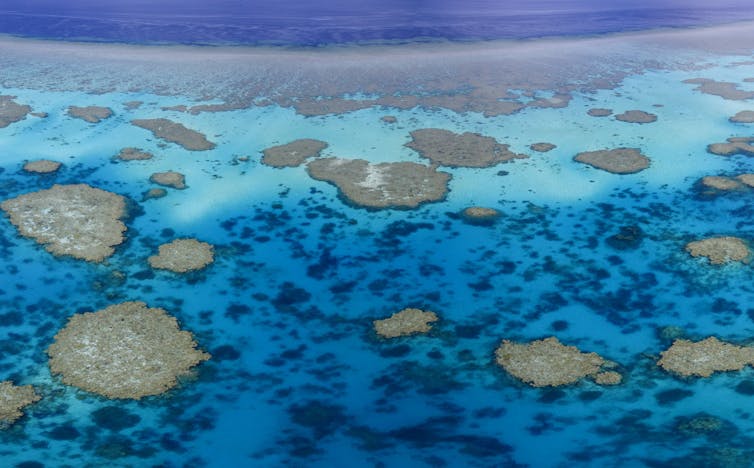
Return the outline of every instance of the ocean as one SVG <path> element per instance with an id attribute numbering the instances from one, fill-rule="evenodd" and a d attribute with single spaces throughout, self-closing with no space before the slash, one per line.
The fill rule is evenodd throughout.
<path id="1" fill-rule="evenodd" d="M 341 0 L 279 2 L 268 0 L 220 0 L 209 2 L 201 0 L 117 1 L 74 0 L 63 2 L 51 0 L 4 0 L 0 6 L 0 29 L 3 33 L 26 37 L 103 42 L 191 44 L 213 45 L 222 44 L 251 45 L 314 46 L 360 42 L 471 41 L 501 39 L 526 39 L 557 36 L 579 36 L 663 28 L 679 28 L 728 23 L 754 18 L 754 7 L 746 0 L 724 0 L 712 3 L 699 0 L 683 1 L 618 0 L 609 2 L 590 0 L 476 0 L 465 2 L 450 0 L 410 1 L 397 0 L 348 2 Z"/>
<path id="2" fill-rule="evenodd" d="M 4 2 L 0 8 L 0 356 L 0 378 L 37 395 L 14 405 L 0 383 L 0 467 L 514 467 L 747 467 L 754 459 L 752 400 L 754 393 L 754 290 L 752 283 L 754 172 L 754 10 L 743 2 L 505 2 L 328 3 L 162 2 Z M 406 310 L 418 315 L 385 333 L 382 320 Z M 174 253 L 182 239 L 195 239 L 191 251 Z"/>

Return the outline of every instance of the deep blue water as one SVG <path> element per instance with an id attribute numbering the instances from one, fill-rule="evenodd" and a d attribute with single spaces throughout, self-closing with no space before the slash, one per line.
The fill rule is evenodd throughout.
<path id="1" fill-rule="evenodd" d="M 754 3 L 743 0 L 702 1 L 650 0 L 618 1 L 581 0 L 543 1 L 515 0 L 477 0 L 466 2 L 451 0 L 378 1 L 372 0 L 353 2 L 341 0 L 279 2 L 271 0 L 258 1 L 226 0 L 213 1 L 197 0 L 134 1 L 56 0 L 5 0 L 0 3 L 0 33 L 29 37 L 135 43 L 250 44 L 315 45 L 367 41 L 515 39 L 554 36 L 588 35 L 666 27 L 684 27 L 723 23 L 754 18 Z"/>

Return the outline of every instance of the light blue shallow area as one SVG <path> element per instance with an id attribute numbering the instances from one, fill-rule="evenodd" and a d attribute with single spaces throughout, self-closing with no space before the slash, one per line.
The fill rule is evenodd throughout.
<path id="1" fill-rule="evenodd" d="M 27 409 L 27 416 L 0 436 L 2 466 L 37 460 L 47 466 L 219 466 L 671 466 L 679 456 L 694 467 L 751 459 L 753 370 L 683 381 L 660 370 L 654 362 L 671 343 L 659 335 L 664 326 L 682 327 L 693 340 L 713 335 L 736 342 L 747 342 L 754 328 L 752 269 L 742 264 L 715 267 L 685 254 L 685 243 L 711 235 L 735 235 L 752 240 L 751 210 L 754 190 L 704 198 L 695 184 L 702 176 L 754 172 L 754 164 L 744 156 L 722 157 L 705 152 L 706 145 L 733 136 L 750 136 L 753 129 L 727 120 L 748 104 L 699 93 L 682 80 L 702 76 L 737 82 L 754 75 L 754 65 L 726 66 L 732 59 L 723 58 L 712 68 L 699 71 L 648 72 L 627 78 L 618 89 L 576 96 L 566 108 L 534 109 L 495 118 L 446 111 L 369 109 L 336 116 L 306 118 L 276 106 L 192 115 L 161 109 L 186 102 L 177 97 L 136 94 L 89 95 L 0 88 L 48 117 L 29 117 L 0 131 L 0 197 L 5 199 L 60 183 L 85 183 L 130 197 L 138 208 L 128 222 L 127 241 L 102 265 L 53 256 L 29 239 L 21 238 L 6 217 L 0 221 L 0 370 L 0 378 L 37 386 L 44 400 Z M 168 394 L 139 401 L 109 401 L 62 384 L 47 368 L 45 350 L 69 316 L 127 300 L 142 300 L 175 316 L 214 357 Z M 345 204 L 333 186 L 309 178 L 304 168 L 275 169 L 259 163 L 262 149 L 300 138 L 317 138 L 330 143 L 323 155 L 383 161 L 424 161 L 406 146 L 411 130 L 428 127 L 487 134 L 531 157 L 485 169 L 445 169 L 453 175 L 447 200 L 411 210 L 370 211 Z M 516 381 L 494 364 L 494 351 L 502 339 L 525 341 L 551 336 L 616 362 L 625 381 L 616 387 L 601 387 L 587 380 L 561 389 L 535 389 Z M 185 276 L 151 271 L 146 260 L 159 244 L 181 237 L 196 237 L 216 246 L 216 262 L 204 271 Z M 371 322 L 406 307 L 435 310 L 441 318 L 429 335 L 386 341 L 374 336 Z M 653 161 L 647 171 L 618 176 L 572 161 L 575 153 L 619 146 L 637 147 Z M 128 123 L 133 118 L 167 117 L 205 133 L 217 149 L 191 153 Z M 166 170 L 184 172 L 188 188 L 155 200 L 142 200 L 151 173 Z M 586 115 L 592 107 L 656 113 L 658 122 L 642 125 Z M 495 207 L 504 214 L 492 227 L 465 224 L 457 212 L 471 205 Z M 99 105 L 113 108 L 115 116 L 95 125 L 66 116 L 68 105 Z M 65 166 L 53 177 L 23 174 L 23 161 L 44 158 L 62 161 Z M 605 241 L 625 226 L 638 226 L 643 233 L 639 244 L 618 250 Z M 155 154 L 149 161 L 118 162 L 111 158 L 126 146 L 137 146 Z M 686 420 L 706 414 L 722 421 L 712 429 L 682 430 Z M 527 146 L 543 140 L 558 146 L 547 154 L 531 151 Z M 104 424 L 95 417 L 101 408 L 116 408 Z M 145 101 L 138 109 L 126 110 L 124 101 Z M 379 121 L 384 114 L 398 117 L 396 125 Z"/>

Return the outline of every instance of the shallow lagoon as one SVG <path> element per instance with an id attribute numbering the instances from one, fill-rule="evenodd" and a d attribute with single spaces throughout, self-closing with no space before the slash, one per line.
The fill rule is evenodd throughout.
<path id="1" fill-rule="evenodd" d="M 678 326 L 696 340 L 710 335 L 746 344 L 753 329 L 751 265 L 714 267 L 684 252 L 686 242 L 710 235 L 736 235 L 751 241 L 750 190 L 704 197 L 695 185 L 702 176 L 754 172 L 747 156 L 722 157 L 705 152 L 706 145 L 733 136 L 752 136 L 750 127 L 727 119 L 752 104 L 701 93 L 682 80 L 701 77 L 736 83 L 751 91 L 754 71 L 743 26 L 686 32 L 567 41 L 391 48 L 374 59 L 356 49 L 289 52 L 83 45 L 7 40 L 0 45 L 4 79 L 0 92 L 49 116 L 29 117 L 0 130 L 0 196 L 5 199 L 60 183 L 85 183 L 132 198 L 138 208 L 127 222 L 127 241 L 102 265 L 55 257 L 18 233 L 5 216 L 0 224 L 2 378 L 36 386 L 43 399 L 27 409 L 27 416 L 1 435 L 5 465 L 35 461 L 47 466 L 344 466 L 443 466 L 663 466 L 683 462 L 696 466 L 747 466 L 752 454 L 750 400 L 754 387 L 752 370 L 682 380 L 661 371 L 654 362 L 670 342 L 659 335 L 664 326 Z M 168 394 L 136 401 L 109 400 L 66 386 L 49 374 L 45 350 L 71 314 L 138 299 L 171 312 L 213 358 Z M 412 130 L 431 127 L 488 135 L 530 157 L 483 169 L 441 168 L 452 174 L 447 199 L 412 210 L 368 210 L 347 204 L 332 185 L 309 178 L 304 167 L 277 169 L 260 164 L 261 150 L 303 137 L 327 141 L 323 155 L 370 160 L 426 162 L 405 145 Z M 502 339 L 525 341 L 551 336 L 619 363 L 623 384 L 605 388 L 588 381 L 557 389 L 536 389 L 516 381 L 494 364 L 494 350 Z M 319 98 L 380 99 L 402 84 L 386 83 L 387 94 L 380 95 L 381 65 L 410 74 L 413 65 L 430 79 L 448 62 L 463 65 L 436 84 L 435 105 L 393 107 L 376 105 L 346 112 L 307 116 L 294 98 L 308 99 L 319 84 L 328 93 Z M 150 269 L 147 260 L 163 242 L 192 236 L 215 245 L 215 264 L 187 277 Z M 572 97 L 565 107 L 528 107 L 509 115 L 483 116 L 483 98 L 469 100 L 464 113 L 454 98 L 486 80 L 488 88 L 510 89 L 520 104 L 566 92 Z M 430 334 L 386 341 L 373 335 L 371 322 L 409 306 L 433 310 L 441 317 Z M 621 146 L 637 147 L 652 160 L 649 168 L 633 175 L 615 175 L 572 161 L 578 152 Z M 131 119 L 167 117 L 205 134 L 217 148 L 193 153 L 128 123 Z M 141 201 L 152 173 L 170 169 L 186 174 L 186 190 L 168 189 L 167 197 Z M 658 115 L 656 123 L 632 124 L 586 114 L 595 107 L 621 112 L 637 108 Z M 467 225 L 457 213 L 473 205 L 497 208 L 503 216 L 492 226 Z M 512 88 L 542 70 L 538 58 L 564 55 L 562 76 L 540 77 L 529 91 Z M 110 107 L 115 115 L 95 125 L 65 115 L 69 105 Z M 43 157 L 65 164 L 54 176 L 23 174 L 23 162 Z M 234 109 L 194 114 L 162 109 L 171 106 L 226 102 Z M 639 226 L 641 241 L 617 248 L 606 240 L 626 226 Z M 111 158 L 127 146 L 138 146 L 156 155 L 148 161 L 115 161 Z M 529 150 L 529 145 L 543 140 L 558 146 L 545 154 Z M 489 61 L 489 74 L 470 82 L 465 70 L 485 70 Z M 342 70 L 346 62 L 349 72 L 326 81 L 327 69 Z M 700 415 L 716 418 L 712 424 L 685 424 Z M 514 67 L 519 76 L 497 76 L 497 68 Z M 360 97 L 353 86 L 377 82 Z M 432 96 L 433 90 L 421 86 L 414 96 Z M 203 62 L 216 52 L 216 70 Z M 136 110 L 123 106 L 128 101 L 144 101 Z M 379 120 L 387 114 L 398 118 L 392 125 Z"/>

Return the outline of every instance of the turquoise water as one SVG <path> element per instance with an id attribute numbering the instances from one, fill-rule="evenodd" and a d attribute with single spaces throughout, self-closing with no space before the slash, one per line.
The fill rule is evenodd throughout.
<path id="1" fill-rule="evenodd" d="M 55 466 L 676 466 L 748 466 L 752 458 L 751 369 L 700 379 L 679 379 L 659 370 L 654 361 L 671 343 L 658 335 L 663 326 L 679 326 L 695 339 L 712 335 L 744 344 L 753 331 L 751 265 L 713 266 L 685 254 L 685 243 L 710 235 L 735 235 L 752 240 L 751 191 L 701 198 L 694 187 L 701 176 L 754 172 L 752 161 L 744 156 L 722 157 L 705 152 L 706 145 L 733 136 L 751 136 L 752 129 L 727 119 L 752 104 L 700 93 L 681 81 L 702 76 L 739 83 L 742 89 L 753 90 L 754 64 L 740 64 L 741 56 L 706 53 L 697 59 L 704 69 L 646 69 L 626 77 L 612 89 L 577 91 L 566 108 L 528 108 L 512 115 L 491 117 L 442 109 L 374 107 L 340 114 L 306 117 L 278 104 L 194 115 L 165 110 L 161 107 L 193 103 L 190 96 L 142 90 L 89 93 L 47 85 L 0 87 L 0 92 L 49 116 L 28 118 L 0 130 L 0 198 L 5 199 L 60 183 L 85 183 L 132 198 L 140 208 L 128 222 L 127 241 L 102 265 L 53 256 L 31 240 L 20 237 L 6 217 L 0 223 L 0 331 L 2 378 L 35 385 L 44 398 L 10 429 L 0 433 L 2 466 Z M 172 313 L 214 358 L 198 367 L 196 376 L 166 394 L 137 401 L 112 401 L 63 385 L 47 368 L 45 350 L 70 315 L 129 300 L 141 300 Z M 453 175 L 446 200 L 411 210 L 365 210 L 344 203 L 333 186 L 309 178 L 304 167 L 277 169 L 260 164 L 261 150 L 299 138 L 317 138 L 330 144 L 323 154 L 377 161 L 424 161 L 406 146 L 412 130 L 431 127 L 487 134 L 531 157 L 485 169 L 445 169 Z M 624 382 L 605 388 L 588 381 L 557 389 L 536 389 L 517 382 L 494 364 L 494 351 L 502 339 L 525 341 L 551 336 L 619 363 Z M 216 263 L 187 277 L 151 270 L 146 260 L 163 243 L 179 237 L 195 237 L 215 245 Z M 649 169 L 633 175 L 615 175 L 572 161 L 577 152 L 620 146 L 637 147 L 652 160 Z M 387 341 L 374 337 L 372 323 L 408 306 L 436 311 L 441 319 L 430 334 Z M 206 134 L 217 149 L 191 153 L 128 123 L 131 119 L 167 117 Z M 159 199 L 141 201 L 151 173 L 166 170 L 184 172 L 188 188 Z M 652 112 L 659 117 L 656 123 L 640 125 L 586 115 L 594 107 Z M 457 212 L 472 205 L 498 208 L 504 215 L 492 227 L 465 224 Z M 116 115 L 96 125 L 66 116 L 68 105 L 110 107 Z M 51 177 L 23 174 L 23 162 L 41 157 L 63 162 L 63 168 Z M 605 239 L 634 224 L 644 233 L 639 244 L 616 250 Z M 691 433 L 679 430 L 683 421 L 705 414 L 723 421 L 716 431 Z M 149 161 L 114 162 L 111 158 L 126 146 L 137 146 L 156 155 Z M 531 151 L 527 146 L 543 140 L 558 146 L 547 154 Z M 122 104 L 136 100 L 145 104 L 130 111 Z M 384 115 L 396 116 L 396 125 L 380 121 Z"/>

